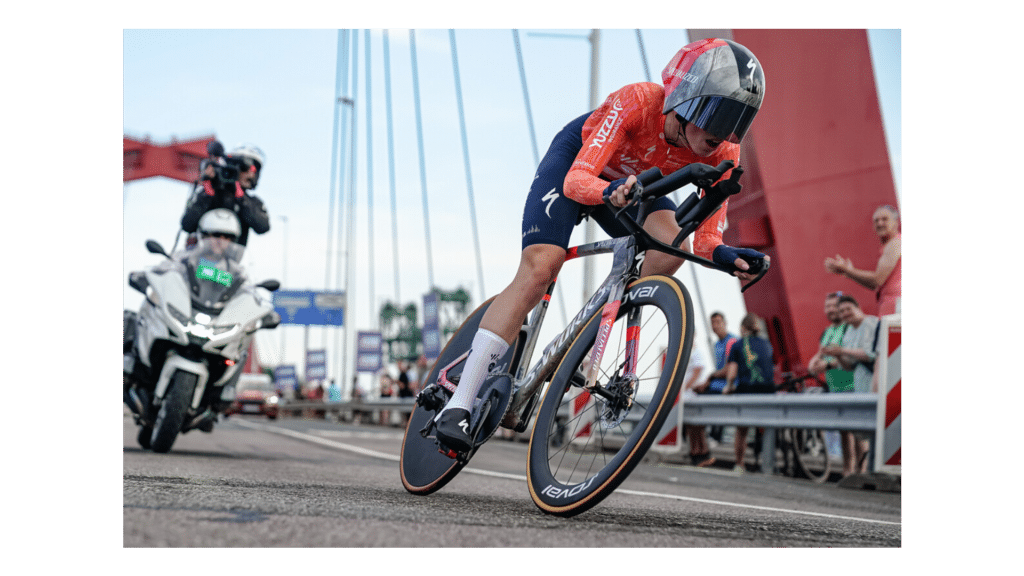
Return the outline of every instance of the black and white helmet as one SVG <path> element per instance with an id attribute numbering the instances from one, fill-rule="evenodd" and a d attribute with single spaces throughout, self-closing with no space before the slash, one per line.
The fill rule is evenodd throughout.
<path id="1" fill-rule="evenodd" d="M 763 100 L 765 89 L 764 72 L 758 60 L 749 49 L 731 40 L 705 39 L 686 45 L 676 54 L 663 71 L 662 76 L 665 92 L 664 114 L 674 111 L 686 121 L 725 141 L 739 143 L 747 131 Z"/>

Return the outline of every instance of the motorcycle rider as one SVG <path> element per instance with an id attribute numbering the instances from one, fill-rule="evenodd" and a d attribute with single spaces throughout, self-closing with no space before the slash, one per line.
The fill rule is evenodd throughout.
<path id="1" fill-rule="evenodd" d="M 256 188 L 262 167 L 265 163 L 265 156 L 261 149 L 251 144 L 240 144 L 225 155 L 223 145 L 218 141 L 214 141 L 207 147 L 210 158 L 203 161 L 200 168 L 200 178 L 194 185 L 193 191 L 181 220 L 181 229 L 190 234 L 196 232 L 201 217 L 214 208 L 227 208 L 237 215 L 242 226 L 236 240 L 240 245 L 246 245 L 250 228 L 258 234 L 266 233 L 270 228 L 270 219 L 262 200 L 249 192 Z"/>
<path id="2" fill-rule="evenodd" d="M 156 269 L 169 270 L 181 263 L 187 265 L 191 262 L 196 276 L 230 286 L 241 271 L 240 264 L 244 248 L 237 243 L 241 228 L 238 218 L 231 210 L 224 208 L 215 208 L 202 216 L 197 227 L 198 235 L 197 242 L 191 247 L 172 256 L 173 260 L 167 260 L 158 265 Z M 139 354 L 134 345 L 136 313 L 126 314 L 124 341 L 124 353 L 132 357 L 124 364 L 133 368 L 127 372 L 138 379 L 139 375 L 135 369 L 141 365 L 137 362 Z M 126 389 L 130 382 L 127 374 L 124 382 Z"/>

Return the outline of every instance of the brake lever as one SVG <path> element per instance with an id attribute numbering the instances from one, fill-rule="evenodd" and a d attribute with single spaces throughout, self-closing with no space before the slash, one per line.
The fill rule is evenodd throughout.
<path id="1" fill-rule="evenodd" d="M 738 256 L 747 263 L 749 267 L 745 272 L 748 273 L 753 273 L 757 275 L 749 282 L 741 288 L 741 293 L 744 292 L 763 278 L 770 268 L 770 261 L 760 257 L 752 257 L 741 255 Z"/>

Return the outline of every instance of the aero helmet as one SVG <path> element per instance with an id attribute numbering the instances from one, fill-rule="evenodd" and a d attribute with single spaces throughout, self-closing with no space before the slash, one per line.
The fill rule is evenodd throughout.
<path id="1" fill-rule="evenodd" d="M 252 187 L 255 188 L 262 168 L 265 162 L 265 156 L 262 150 L 258 147 L 251 144 L 241 144 L 232 149 L 228 154 L 229 157 L 241 163 L 243 170 L 255 170 L 255 179 Z"/>
<path id="2" fill-rule="evenodd" d="M 198 232 L 202 235 L 210 235 L 217 234 L 230 235 L 236 242 L 241 233 L 241 229 L 239 221 L 236 215 L 231 210 L 224 208 L 217 208 L 207 212 L 200 218 L 198 226 Z"/>
<path id="3" fill-rule="evenodd" d="M 740 143 L 764 99 L 765 81 L 762 67 L 751 51 L 736 42 L 720 39 L 705 39 L 688 44 L 679 50 L 662 72 L 665 95 L 664 114 L 674 111 L 686 121 L 724 141 Z"/>

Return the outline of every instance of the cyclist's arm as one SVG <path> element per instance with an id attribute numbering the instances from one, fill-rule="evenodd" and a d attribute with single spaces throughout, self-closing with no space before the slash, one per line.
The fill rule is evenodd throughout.
<path id="1" fill-rule="evenodd" d="M 695 255 L 711 260 L 716 247 L 723 244 L 722 236 L 726 227 L 728 203 L 727 198 L 718 211 L 711 215 L 693 234 L 693 246 Z M 732 160 L 737 167 L 740 159 L 740 146 L 735 144 L 722 143 L 715 153 L 701 162 L 715 167 L 725 160 Z M 720 180 L 726 180 L 730 178 L 733 170 L 726 171 Z"/>
<path id="2" fill-rule="evenodd" d="M 610 95 L 585 124 L 584 133 L 587 125 L 592 125 L 592 131 L 583 140 L 583 145 L 565 178 L 563 189 L 566 196 L 570 199 L 585 205 L 595 205 L 603 203 L 603 193 L 609 183 L 599 177 L 616 150 L 650 119 L 646 118 L 644 106 L 646 102 L 645 94 L 636 84 L 625 87 Z"/>

